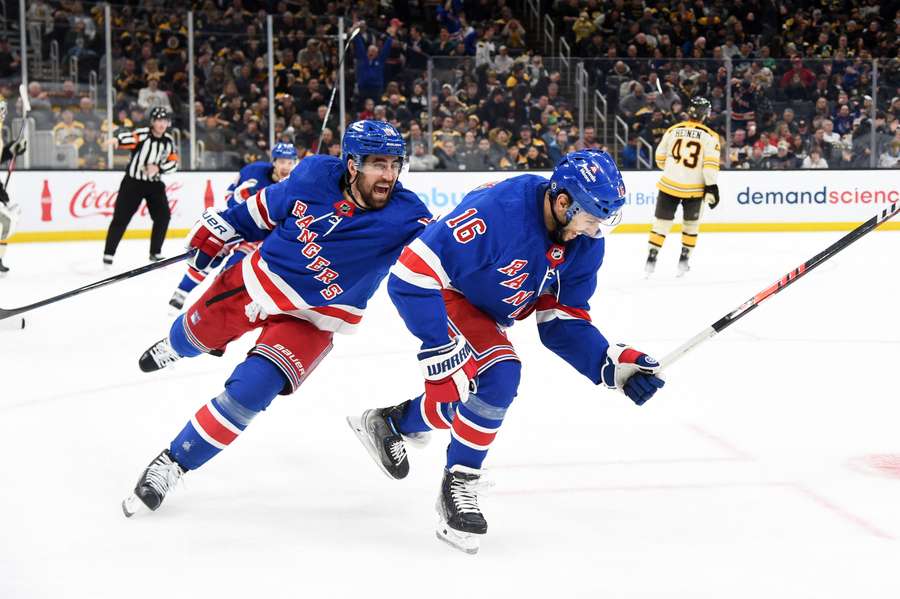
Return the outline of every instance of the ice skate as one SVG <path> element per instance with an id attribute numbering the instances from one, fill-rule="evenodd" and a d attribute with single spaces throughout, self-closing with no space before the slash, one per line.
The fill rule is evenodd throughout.
<path id="1" fill-rule="evenodd" d="M 140 369 L 144 372 L 152 372 L 162 369 L 182 358 L 171 346 L 167 337 L 156 343 L 145 351 L 139 359 L 139 363 Z"/>
<path id="2" fill-rule="evenodd" d="M 104 270 L 111 270 L 113 263 L 114 255 L 104 254 L 102 262 L 103 262 L 103 266 Z"/>
<path id="3" fill-rule="evenodd" d="M 148 261 L 152 263 L 161 261 L 165 259 L 161 254 L 157 253 L 150 253 L 148 259 Z"/>
<path id="4" fill-rule="evenodd" d="M 454 465 L 449 470 L 445 470 L 440 493 L 436 506 L 440 519 L 436 534 L 439 539 L 468 554 L 474 554 L 478 552 L 481 537 L 487 533 L 487 523 L 478 506 L 478 490 L 486 486 L 482 476 L 484 471 L 460 465 Z"/>
<path id="5" fill-rule="evenodd" d="M 146 468 L 139 479 L 132 494 L 122 502 L 122 508 L 126 517 L 131 517 L 138 511 L 144 508 L 154 511 L 160 506 L 169 490 L 173 488 L 184 474 L 185 470 L 172 458 L 168 450 L 163 450 Z"/>
<path id="6" fill-rule="evenodd" d="M 346 417 L 348 423 L 373 459 L 385 474 L 394 479 L 401 479 L 406 477 L 409 471 L 409 464 L 403 436 L 398 432 L 394 422 L 401 416 L 405 407 L 410 402 L 405 402 L 399 405 L 386 408 L 364 410 L 361 416 Z M 419 438 L 413 443 L 420 443 Z"/>
<path id="7" fill-rule="evenodd" d="M 644 268 L 647 278 L 655 271 L 658 254 L 659 249 L 650 249 L 648 255 Z"/>
<path id="8" fill-rule="evenodd" d="M 187 298 L 187 293 L 180 289 L 176 289 L 169 301 L 169 306 L 171 307 L 170 312 L 179 313 L 183 308 L 185 302 Z"/>
<path id="9" fill-rule="evenodd" d="M 0 278 L 5 277 L 9 273 L 10 269 L 4 265 L 2 259 L 0 259 Z"/>
<path id="10" fill-rule="evenodd" d="M 682 248 L 682 249 L 678 264 L 678 277 L 682 277 L 685 274 L 690 271 L 689 258 L 689 252 L 686 248 Z"/>

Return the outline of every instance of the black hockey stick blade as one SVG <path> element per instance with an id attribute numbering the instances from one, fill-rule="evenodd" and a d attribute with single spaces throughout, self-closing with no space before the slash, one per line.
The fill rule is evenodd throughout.
<path id="1" fill-rule="evenodd" d="M 0 321 L 38 308 L 64 300 L 98 288 L 129 279 L 184 260 L 191 256 L 195 250 L 191 251 L 143 266 L 69 291 L 25 306 L 9 309 L 0 308 Z"/>

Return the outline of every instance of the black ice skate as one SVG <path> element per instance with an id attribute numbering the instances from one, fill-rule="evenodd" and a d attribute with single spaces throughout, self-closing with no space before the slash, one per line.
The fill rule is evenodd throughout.
<path id="1" fill-rule="evenodd" d="M 460 465 L 454 465 L 449 470 L 445 470 L 440 493 L 436 506 L 440 519 L 436 534 L 438 538 L 469 554 L 478 553 L 480 539 L 487 531 L 487 523 L 478 506 L 478 490 L 486 486 L 480 470 Z"/>
<path id="2" fill-rule="evenodd" d="M 394 479 L 401 479 L 406 477 L 409 471 L 409 464 L 403 436 L 398 431 L 395 425 L 395 421 L 400 418 L 405 408 L 409 403 L 408 401 L 393 407 L 366 410 L 358 417 L 347 417 L 347 421 L 365 448 L 385 474 Z"/>
<path id="3" fill-rule="evenodd" d="M 104 269 L 108 270 L 112 267 L 114 258 L 114 256 L 109 254 L 104 254 L 103 257 L 103 263 Z"/>
<path id="4" fill-rule="evenodd" d="M 645 272 L 648 277 L 655 271 L 657 261 L 658 253 L 658 249 L 653 248 L 649 250 L 647 259 L 645 265 Z"/>
<path id="5" fill-rule="evenodd" d="M 690 271 L 689 258 L 690 252 L 688 248 L 682 247 L 681 254 L 679 259 L 678 268 L 678 276 L 680 277 Z"/>
<path id="6" fill-rule="evenodd" d="M 169 306 L 175 311 L 180 311 L 183 307 L 187 297 L 187 293 L 180 289 L 176 289 L 171 298 L 169 302 Z"/>
<path id="7" fill-rule="evenodd" d="M 168 450 L 163 450 L 146 468 L 139 479 L 132 494 L 122 502 L 122 508 L 126 517 L 130 517 L 144 507 L 152 511 L 158 509 L 169 490 L 173 488 L 184 474 L 185 470 L 172 458 Z"/>
<path id="8" fill-rule="evenodd" d="M 182 358 L 171 346 L 167 337 L 155 343 L 143 353 L 139 359 L 139 363 L 140 369 L 144 372 L 152 372 L 164 368 Z"/>
<path id="9" fill-rule="evenodd" d="M 7 275 L 10 270 L 9 268 L 4 265 L 2 259 L 0 259 L 0 277 L 3 277 Z"/>

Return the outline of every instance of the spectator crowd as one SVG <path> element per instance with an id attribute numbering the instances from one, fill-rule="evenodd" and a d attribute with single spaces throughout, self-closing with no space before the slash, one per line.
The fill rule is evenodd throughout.
<path id="1" fill-rule="evenodd" d="M 105 168 L 107 131 L 144 124 L 152 106 L 168 108 L 184 142 L 193 110 L 203 167 L 232 169 L 267 156 L 270 126 L 277 141 L 294 142 L 301 157 L 316 152 L 340 154 L 338 107 L 326 118 L 328 100 L 336 83 L 338 18 L 359 32 L 348 49 L 348 119 L 373 118 L 394 123 L 407 139 L 411 168 L 418 170 L 516 170 L 549 169 L 566 151 L 608 144 L 591 117 L 580 131 L 570 70 L 534 50 L 542 45 L 541 31 L 526 31 L 523 20 L 505 0 L 446 0 L 442 3 L 364 2 L 357 0 L 299 0 L 295 1 L 209 0 L 194 2 L 195 100 L 191 107 L 188 90 L 187 7 L 171 0 L 113 4 L 111 54 L 106 56 L 103 4 L 78 0 L 33 0 L 25 10 L 29 26 L 39 32 L 41 65 L 61 59 L 60 81 L 32 74 L 28 89 L 37 130 L 51 132 L 54 145 L 75 147 L 80 168 Z M 900 63 L 897 41 L 900 30 L 900 10 L 878 0 L 781 3 L 771 0 L 657 2 L 630 0 L 543 0 L 540 13 L 550 15 L 575 56 L 585 58 L 592 98 L 595 88 L 606 98 L 610 122 L 618 115 L 628 128 L 628 144 L 614 148 L 623 167 L 636 167 L 669 126 L 682 119 L 691 96 L 704 95 L 714 107 L 709 124 L 723 135 L 723 155 L 734 169 L 865 168 L 872 162 L 887 168 L 900 165 Z M 20 52 L 0 37 L 0 94 L 14 99 Z M 274 16 L 274 119 L 270 124 L 266 32 L 266 11 Z M 113 124 L 96 104 L 105 101 L 106 60 L 113 71 Z"/>

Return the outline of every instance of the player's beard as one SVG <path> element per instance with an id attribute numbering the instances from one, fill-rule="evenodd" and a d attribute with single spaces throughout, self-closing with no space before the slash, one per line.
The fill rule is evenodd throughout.
<path id="1" fill-rule="evenodd" d="M 388 186 L 381 178 L 367 186 L 366 186 L 359 176 L 354 185 L 359 199 L 366 208 L 373 210 L 379 210 L 384 208 L 390 199 L 391 195 L 396 184 L 396 180 Z"/>

